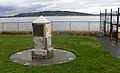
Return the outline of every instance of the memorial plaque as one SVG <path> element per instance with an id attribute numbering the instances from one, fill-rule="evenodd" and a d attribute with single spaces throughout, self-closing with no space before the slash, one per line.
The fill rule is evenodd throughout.
<path id="1" fill-rule="evenodd" d="M 34 31 L 33 35 L 35 36 L 39 36 L 43 37 L 44 35 L 44 25 L 42 25 L 32 24 L 33 28 L 33 33 Z"/>

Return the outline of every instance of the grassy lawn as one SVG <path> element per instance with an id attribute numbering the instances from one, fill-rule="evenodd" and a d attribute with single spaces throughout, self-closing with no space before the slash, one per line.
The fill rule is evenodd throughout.
<path id="1" fill-rule="evenodd" d="M 52 42 L 53 42 L 53 46 L 57 48 L 62 48 L 70 51 L 75 53 L 77 57 L 75 60 L 65 64 L 53 65 L 54 66 L 43 67 L 25 66 L 18 64 L 12 63 L 9 59 L 9 55 L 17 51 L 26 49 L 32 47 L 32 37 L 30 36 L 0 36 L 0 73 L 120 73 L 120 60 L 119 60 L 111 55 L 106 51 L 103 48 L 96 39 L 95 37 L 85 36 L 78 36 L 56 35 L 55 37 L 54 35 Z"/>

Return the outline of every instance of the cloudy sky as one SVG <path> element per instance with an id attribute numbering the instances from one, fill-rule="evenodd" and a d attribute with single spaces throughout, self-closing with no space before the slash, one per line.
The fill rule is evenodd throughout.
<path id="1" fill-rule="evenodd" d="M 2 15 L 6 16 L 7 15 L 13 15 L 24 12 L 33 12 L 49 10 L 53 11 L 56 10 L 60 10 L 75 11 L 79 12 L 94 13 L 99 13 L 100 9 L 103 11 L 105 11 L 102 9 L 106 9 L 104 8 L 108 9 L 112 8 L 113 10 L 117 10 L 117 6 L 118 8 L 120 4 L 120 0 L 0 0 L 0 16 Z"/>

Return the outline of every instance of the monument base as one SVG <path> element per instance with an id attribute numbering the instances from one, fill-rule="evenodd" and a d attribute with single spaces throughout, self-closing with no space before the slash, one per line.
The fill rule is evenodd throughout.
<path id="1" fill-rule="evenodd" d="M 14 53 L 13 55 L 11 55 L 9 59 L 13 62 L 16 63 L 25 65 L 36 66 L 50 66 L 51 65 L 64 63 L 74 60 L 76 57 L 74 53 L 68 51 L 62 50 L 60 49 L 62 48 L 56 48 L 58 49 L 53 49 L 53 57 L 49 59 L 44 59 L 46 60 L 42 59 L 34 59 L 33 61 L 31 54 L 32 51 L 36 49 L 32 49 L 16 52 L 18 53 Z"/>
<path id="2" fill-rule="evenodd" d="M 47 50 L 38 49 L 34 49 L 31 53 L 32 60 L 39 59 L 49 59 L 53 57 L 53 47 L 50 47 L 52 48 L 48 48 Z"/>

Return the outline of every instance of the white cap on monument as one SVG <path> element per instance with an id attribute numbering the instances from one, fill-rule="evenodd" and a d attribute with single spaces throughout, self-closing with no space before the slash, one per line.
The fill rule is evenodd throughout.
<path id="1" fill-rule="evenodd" d="M 43 24 L 50 23 L 50 21 L 45 18 L 46 17 L 41 16 L 37 18 L 38 19 L 32 22 L 34 23 L 38 23 Z"/>

